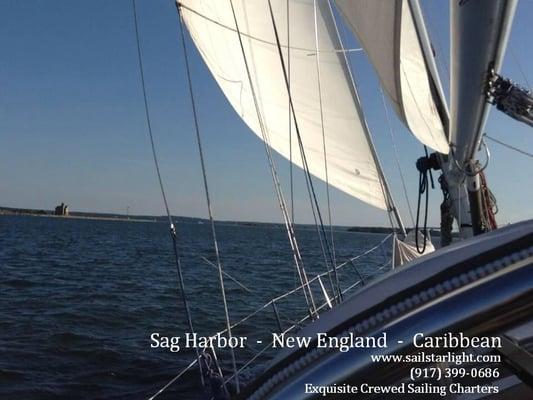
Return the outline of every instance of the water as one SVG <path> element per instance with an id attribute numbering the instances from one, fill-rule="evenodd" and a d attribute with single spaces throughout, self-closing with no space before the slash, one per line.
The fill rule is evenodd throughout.
<path id="1" fill-rule="evenodd" d="M 170 336 L 181 335 L 188 330 L 177 283 L 177 275 L 167 226 L 160 223 L 67 219 L 42 217 L 0 216 L 0 399 L 142 399 L 151 396 L 195 357 L 191 349 L 173 353 L 165 349 L 150 349 L 150 334 L 154 332 Z M 274 297 L 295 287 L 296 277 L 285 232 L 281 226 L 241 226 L 217 224 L 222 260 L 226 271 L 251 289 L 251 295 L 226 279 L 228 301 L 232 321 L 237 321 Z M 180 247 L 187 293 L 190 300 L 195 328 L 200 334 L 211 334 L 225 328 L 217 271 L 201 260 L 202 256 L 214 261 L 209 225 L 188 223 L 179 225 Z M 383 235 L 351 233 L 339 230 L 335 232 L 336 259 L 341 262 L 381 242 Z M 301 227 L 297 231 L 307 271 L 311 277 L 326 270 L 315 230 Z M 197 399 L 208 398 L 200 389 L 197 370 L 192 370 L 158 398 L 165 399 Z M 266 338 L 277 326 L 272 310 L 268 309 L 235 329 L 235 334 Z M 278 305 L 285 327 L 298 317 L 305 316 L 302 293 L 287 298 Z M 383 251 L 377 251 L 357 262 L 363 275 L 370 276 L 385 259 Z M 273 354 L 266 352 L 242 378 L 248 379 L 263 368 Z M 355 270 L 351 267 L 342 270 L 340 278 L 344 289 L 357 280 Z M 260 347 L 255 345 L 237 353 L 240 365 L 253 356 Z M 228 355 L 220 351 L 224 370 L 229 371 Z M 314 291 L 318 304 L 324 301 L 317 287 Z"/>

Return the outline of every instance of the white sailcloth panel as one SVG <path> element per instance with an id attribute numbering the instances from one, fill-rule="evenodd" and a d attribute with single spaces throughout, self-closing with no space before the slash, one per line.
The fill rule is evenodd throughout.
<path id="1" fill-rule="evenodd" d="M 424 236 L 422 232 L 419 231 L 419 248 L 422 249 L 425 240 L 425 248 L 422 255 L 418 251 L 416 241 L 415 230 L 411 230 L 403 241 L 395 236 L 393 242 L 393 267 L 396 268 L 414 260 L 424 255 L 434 252 L 435 248 L 431 240 L 429 232 L 427 232 L 427 236 Z"/>
<path id="2" fill-rule="evenodd" d="M 445 133 L 430 86 L 430 77 L 424 60 L 423 51 L 420 43 L 408 0 L 334 0 L 342 14 L 361 44 L 377 72 L 383 87 L 394 106 L 397 114 L 403 121 L 419 141 L 437 151 L 447 154 L 449 149 Z"/>
<path id="3" fill-rule="evenodd" d="M 340 47 L 330 10 L 325 2 L 320 1 L 318 13 L 318 31 L 320 47 L 320 68 L 325 135 L 329 182 L 333 186 L 372 205 L 383 209 L 387 208 L 378 171 L 361 120 L 359 102 L 350 82 L 349 72 L 342 53 L 336 52 Z M 218 84 L 233 107 L 255 134 L 262 137 L 229 0 L 182 0 L 182 15 L 195 44 Z M 289 158 L 289 113 L 288 97 L 267 0 L 233 0 L 255 91 L 271 147 L 285 157 Z M 291 94 L 310 172 L 321 180 L 325 180 L 325 170 L 316 63 L 314 9 L 313 0 L 290 0 L 290 74 Z M 286 0 L 272 0 L 273 8 L 285 59 L 287 63 L 287 45 Z M 303 167 L 294 126 L 292 126 L 292 143 L 293 161 L 297 166 Z M 224 134 L 224 126 L 219 133 Z"/>

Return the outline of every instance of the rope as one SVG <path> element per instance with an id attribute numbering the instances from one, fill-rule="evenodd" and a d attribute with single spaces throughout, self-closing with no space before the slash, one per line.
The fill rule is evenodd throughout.
<path id="1" fill-rule="evenodd" d="M 294 293 L 303 287 L 299 287 L 291 290 L 279 296 L 272 299 L 254 311 L 232 325 L 232 329 L 236 327 L 263 311 L 273 303 L 278 301 Z M 353 261 L 371 253 L 380 247 L 394 235 L 389 234 L 373 247 L 356 256 L 349 259 L 336 267 L 336 269 L 340 269 L 348 265 L 353 265 Z M 296 321 L 286 317 L 280 310 L 279 312 L 282 317 L 292 325 L 287 328 L 281 333 L 287 333 L 296 328 L 301 327 L 303 322 L 311 317 L 308 315 Z M 190 365 L 181 372 L 153 396 L 149 400 L 153 399 L 169 387 L 198 361 L 194 360 Z M 245 363 L 238 371 L 240 373 L 256 359 L 258 355 L 264 353 L 267 349 L 271 347 L 271 342 L 261 350 L 250 360 Z M 359 279 L 350 286 L 343 290 L 343 294 L 360 284 L 364 283 L 361 279 L 361 275 L 358 270 Z M 218 367 L 219 375 L 221 375 L 220 367 L 218 366 L 216 354 L 213 347 L 211 347 L 216 366 Z M 376 269 L 375 273 L 379 272 L 391 262 L 388 261 Z M 209 337 L 211 338 L 225 334 L 226 330 L 222 330 Z M 321 277 L 326 275 L 326 273 L 322 273 L 309 281 L 309 284 Z M 317 308 L 318 312 L 328 305 L 327 301 Z M 228 382 L 234 377 L 232 375 L 225 380 Z M 206 357 L 206 363 L 210 360 Z M 203 354 L 206 356 L 209 354 Z"/>
<path id="2" fill-rule="evenodd" d="M 238 326 L 271 305 L 274 302 L 278 302 L 283 299 L 291 295 L 304 288 L 302 285 L 298 287 L 290 290 L 278 296 L 273 298 L 269 301 L 258 308 L 254 311 L 233 324 L 232 329 Z M 391 233 L 382 239 L 380 243 L 358 255 L 353 257 L 342 263 L 337 266 L 336 269 L 339 270 L 343 268 L 348 265 L 353 265 L 352 263 L 357 260 L 375 251 L 382 246 L 388 240 L 394 235 Z M 308 286 L 315 281 L 320 277 L 326 276 L 327 272 L 314 276 L 308 283 Z M 211 337 L 214 337 L 218 334 L 222 335 L 227 331 L 223 330 L 218 332 Z"/>
<path id="3" fill-rule="evenodd" d="M 186 367 L 181 371 L 171 380 L 157 392 L 152 396 L 148 398 L 148 400 L 152 400 L 159 396 L 162 393 L 167 389 L 176 381 L 198 362 L 197 358 L 196 360 L 194 360 Z"/>
<path id="4" fill-rule="evenodd" d="M 415 230 L 415 240 L 416 248 L 419 254 L 423 254 L 425 251 L 427 243 L 427 227 L 428 209 L 429 197 L 428 178 L 428 174 L 429 168 L 419 170 L 419 185 L 417 207 L 416 219 Z M 422 248 L 419 247 L 419 224 L 420 216 L 421 198 L 425 192 L 425 200 L 424 223 L 423 228 L 424 242 Z M 426 159 L 427 157 L 427 149 L 426 151 Z"/>
<path id="5" fill-rule="evenodd" d="M 178 250 L 176 229 L 175 229 L 169 208 L 160 169 L 152 129 L 145 82 L 139 31 L 136 5 L 136 1 L 132 0 L 134 24 L 139 68 L 144 105 L 145 115 L 151 146 L 152 154 L 160 188 L 161 193 L 169 224 L 175 262 L 178 275 L 178 279 L 183 303 L 185 309 L 186 317 L 190 332 L 194 334 L 194 331 L 191 314 L 186 294 L 185 286 L 182 271 L 180 254 Z M 198 362 L 201 380 L 203 386 L 203 372 L 200 363 Z M 199 361 L 200 355 L 198 349 L 196 349 L 197 361 Z"/>
<path id="6" fill-rule="evenodd" d="M 457 169 L 464 175 L 469 177 L 473 177 L 484 171 L 489 165 L 491 156 L 490 151 L 484 139 L 484 135 L 480 136 L 480 141 L 478 151 L 482 150 L 481 149 L 482 145 L 486 154 L 486 158 L 485 162 L 482 167 L 478 161 L 473 166 L 471 162 L 466 161 L 462 167 L 459 163 L 456 156 L 455 157 L 454 145 L 450 145 L 450 151 L 451 157 Z"/>
<path id="7" fill-rule="evenodd" d="M 249 293 L 253 292 L 247 287 L 229 274 L 224 271 L 223 272 L 224 276 L 225 276 L 236 284 L 244 290 Z M 218 269 L 217 265 L 213 263 L 205 257 L 201 257 L 201 258 L 206 264 L 215 268 Z"/>
<path id="8" fill-rule="evenodd" d="M 325 230 L 322 216 L 310 172 L 298 124 L 294 109 L 286 68 L 283 56 L 277 28 L 270 0 L 268 0 L 270 14 L 279 55 L 281 65 L 288 94 L 290 107 L 292 110 L 293 120 L 298 141 L 303 167 L 305 174 L 308 191 L 311 203 L 315 205 L 321 232 L 330 261 L 333 262 L 333 259 Z M 339 292 L 339 301 L 342 301 L 342 294 Z M 329 271 L 329 267 L 326 261 L 326 267 Z"/>
<path id="9" fill-rule="evenodd" d="M 236 30 L 250 87 L 255 109 L 263 140 L 264 146 L 268 161 L 279 205 L 284 221 L 296 268 L 302 285 L 308 284 L 308 279 L 300 252 L 293 225 L 291 222 L 277 173 L 271 150 L 270 142 L 267 131 L 264 125 L 257 97 L 255 92 L 252 78 L 241 34 L 232 0 L 229 0 L 232 12 Z M 303 292 L 309 313 L 312 319 L 316 313 L 316 308 L 314 302 L 312 291 L 307 292 L 304 288 Z"/>
<path id="10" fill-rule="evenodd" d="M 319 242 L 320 247 L 322 255 L 323 256 L 326 269 L 328 276 L 328 280 L 333 294 L 335 294 L 335 289 L 331 275 L 331 271 L 329 266 L 328 259 L 326 252 L 326 248 L 323 239 L 319 225 L 319 221 L 317 217 L 317 213 L 315 210 L 315 205 L 313 202 L 311 194 L 310 181 L 307 174 L 304 174 L 305 178 L 306 187 L 308 192 L 314 224 Z M 300 152 L 301 155 L 301 149 Z"/>
<path id="11" fill-rule="evenodd" d="M 420 106 L 417 100 L 417 97 L 412 87 L 411 86 L 410 82 L 401 62 L 400 63 L 400 69 L 402 73 L 403 74 L 409 90 L 410 95 L 414 102 L 419 115 L 431 136 L 431 139 L 433 139 L 433 147 L 437 149 L 436 143 L 438 142 L 433 134 L 433 130 L 430 125 L 427 121 L 424 115 L 421 110 Z"/>
<path id="12" fill-rule="evenodd" d="M 224 29 L 237 33 L 242 36 L 259 43 L 275 46 L 276 44 L 267 40 L 262 39 L 245 32 L 239 31 L 235 28 L 233 28 L 213 19 L 202 13 L 184 4 L 177 0 L 176 3 L 180 7 L 192 13 L 206 21 L 214 24 Z M 305 52 L 306 55 L 312 55 L 315 51 L 315 49 L 299 47 L 297 46 L 291 46 L 291 49 L 297 51 Z M 334 49 L 330 51 L 335 52 L 344 53 L 347 52 L 358 52 L 363 50 L 359 48 L 353 49 Z M 325 52 L 330 50 L 321 49 L 321 52 Z M 283 45 L 282 45 L 282 47 L 288 47 Z"/>
<path id="13" fill-rule="evenodd" d="M 412 224 L 415 225 L 412 208 L 410 202 L 406 185 L 406 183 L 402 168 L 400 162 L 398 152 L 391 121 L 384 95 L 382 86 L 379 85 L 381 95 L 382 103 L 384 108 L 390 136 L 396 163 L 400 176 L 404 194 Z"/>
<path id="14" fill-rule="evenodd" d="M 288 105 L 288 122 L 289 144 L 289 164 L 290 186 L 290 203 L 291 205 L 290 220 L 294 230 L 295 217 L 294 200 L 294 181 L 293 164 L 292 141 L 292 112 L 290 107 Z M 287 32 L 287 51 L 288 73 L 289 83 L 290 85 L 291 73 L 291 62 L 290 31 L 290 0 L 286 0 Z M 295 288 L 297 286 L 297 282 L 296 277 L 298 271 L 294 270 L 293 280 Z"/>
<path id="15" fill-rule="evenodd" d="M 204 352 L 202 361 L 204 361 L 206 369 L 206 375 L 210 382 L 211 386 L 211 392 L 213 395 L 212 399 L 221 400 L 230 400 L 230 396 L 227 388 L 226 383 L 230 381 L 233 377 L 225 381 L 223 377 L 222 372 L 217 359 L 215 351 L 213 346 L 210 346 L 213 353 L 213 356 L 206 352 Z"/>
<path id="16" fill-rule="evenodd" d="M 484 136 L 490 140 L 507 148 L 529 157 L 532 158 L 533 158 L 533 154 L 527 152 L 508 144 L 501 141 L 490 136 L 486 134 Z"/>
<path id="17" fill-rule="evenodd" d="M 345 53 L 358 52 L 362 52 L 365 50 L 362 48 L 353 48 L 349 49 L 342 49 L 324 50 L 320 50 L 321 53 Z M 306 55 L 309 56 L 314 56 L 317 54 L 315 53 L 310 53 Z"/>
<path id="18" fill-rule="evenodd" d="M 520 73 L 522 76 L 526 84 L 529 91 L 531 92 L 532 88 L 524 71 L 518 57 L 515 52 L 514 48 L 511 44 L 510 48 L 511 54 L 518 68 Z"/>
<path id="19" fill-rule="evenodd" d="M 336 267 L 336 261 L 335 246 L 332 223 L 330 199 L 330 191 L 327 156 L 325 131 L 323 109 L 323 105 L 321 83 L 320 56 L 319 45 L 317 5 L 316 0 L 314 0 L 314 24 L 315 36 L 316 58 L 315 56 L 316 64 L 318 92 L 320 113 L 320 118 L 322 138 L 324 159 L 324 164 L 326 184 L 326 193 L 327 201 L 328 219 L 330 232 L 332 259 L 332 265 Z M 334 277 L 339 300 L 341 297 L 341 290 L 336 268 L 333 268 Z"/>
<path id="20" fill-rule="evenodd" d="M 216 264 L 218 268 L 218 275 L 224 311 L 228 337 L 230 340 L 232 337 L 230 319 L 224 283 L 224 279 L 223 270 L 221 262 L 217 238 L 210 197 L 205 163 L 196 107 L 192 85 L 190 68 L 184 30 L 179 6 L 177 6 L 182 45 L 190 98 L 193 116 L 196 136 L 202 172 L 205 194 L 207 208 L 210 222 L 211 232 L 216 259 Z M 237 393 L 240 392 L 239 378 L 237 370 L 234 347 L 230 347 L 232 365 L 235 372 L 235 380 Z"/>
<path id="21" fill-rule="evenodd" d="M 489 230 L 493 230 L 497 229 L 497 224 L 496 220 L 495 215 L 498 211 L 496 198 L 489 188 L 487 182 L 484 172 L 480 172 L 480 188 L 482 200 L 482 207 L 484 222 L 485 227 Z"/>
<path id="22" fill-rule="evenodd" d="M 441 234 L 441 246 L 444 247 L 452 243 L 452 229 L 454 217 L 452 211 L 452 204 L 447 181 L 443 173 L 438 180 L 440 184 L 441 190 L 443 194 L 443 200 L 440 206 L 441 216 L 440 230 Z"/>
<path id="23" fill-rule="evenodd" d="M 434 32 L 429 32 L 429 29 L 427 32 L 431 47 L 434 53 L 434 58 L 440 67 L 441 71 L 440 75 L 448 77 L 450 76 L 450 72 L 447 59 L 440 56 L 446 54 L 443 49 L 441 38 L 439 34 L 439 30 L 434 30 Z M 431 6 L 433 3 L 428 1 L 428 8 L 430 9 L 428 13 L 424 14 L 421 6 L 420 8 L 421 12 L 424 19 L 429 22 L 429 26 L 436 26 L 432 17 Z M 429 33 L 434 33 L 435 42 L 437 47 L 437 52 L 433 47 L 433 42 L 431 39 L 431 34 Z M 444 80 L 448 94 L 449 92 L 449 79 Z M 446 74 L 442 74 L 443 71 Z"/>
<path id="24" fill-rule="evenodd" d="M 293 173 L 292 138 L 292 111 L 289 105 L 288 107 L 288 121 L 289 143 L 289 157 L 290 179 L 290 190 L 291 212 L 291 222 L 294 226 L 294 194 Z M 288 0 L 286 2 L 287 26 L 287 53 L 288 75 L 289 85 L 290 87 L 291 73 L 291 68 L 290 45 L 290 1 Z"/>

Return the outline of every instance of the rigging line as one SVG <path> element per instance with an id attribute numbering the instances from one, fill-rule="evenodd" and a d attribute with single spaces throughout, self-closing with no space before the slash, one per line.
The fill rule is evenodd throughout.
<path id="1" fill-rule="evenodd" d="M 181 295 L 186 314 L 187 322 L 191 333 L 194 333 L 191 313 L 186 294 L 185 285 L 182 272 L 181 259 L 178 249 L 176 231 L 169 208 L 167 199 L 161 174 L 153 135 L 147 97 L 143 63 L 136 5 L 136 1 L 132 0 L 134 25 L 139 69 L 140 74 L 147 128 L 151 145 L 153 159 L 164 204 L 169 224 L 177 273 Z M 204 383 L 203 372 L 200 360 L 200 352 L 195 348 L 202 386 Z"/>
<path id="2" fill-rule="evenodd" d="M 429 30 L 428 28 L 427 32 L 430 43 L 431 48 L 435 54 L 433 57 L 437 62 L 440 66 L 441 72 L 445 72 L 447 77 L 451 76 L 450 75 L 449 67 L 447 58 L 443 58 L 444 53 L 441 41 L 441 37 L 437 28 L 434 31 L 434 35 L 435 41 L 437 48 L 437 52 L 434 51 Z M 437 26 L 433 23 L 432 10 L 431 8 L 432 2 L 428 2 L 428 12 L 424 14 L 421 5 L 420 9 L 423 19 L 425 15 L 426 16 L 430 26 Z M 449 91 L 449 78 L 445 82 L 447 88 L 448 93 Z"/>
<path id="3" fill-rule="evenodd" d="M 186 367 L 182 370 L 171 380 L 163 387 L 157 392 L 155 394 L 148 398 L 148 400 L 152 400 L 159 396 L 162 393 L 167 389 L 175 382 L 184 374 L 195 365 L 198 361 L 199 360 L 195 359 Z"/>
<path id="4" fill-rule="evenodd" d="M 404 194 L 413 227 L 415 224 L 413 213 L 409 198 L 404 175 L 401 166 L 397 147 L 392 126 L 392 122 L 390 117 L 383 90 L 381 85 L 379 85 L 381 95 L 382 103 L 384 108 L 390 136 L 396 163 L 400 176 Z"/>
<path id="5" fill-rule="evenodd" d="M 190 98 L 198 149 L 203 178 L 206 202 L 210 222 L 211 232 L 216 259 L 216 264 L 218 268 L 218 276 L 225 316 L 228 338 L 232 338 L 231 326 L 224 282 L 223 270 L 221 262 L 211 202 L 209 191 L 207 175 L 203 150 L 194 96 L 188 55 L 180 8 L 176 2 L 181 36 L 181 42 L 183 50 Z M 237 370 L 234 347 L 230 347 L 232 365 L 235 372 L 235 381 L 237 394 L 240 392 L 239 378 Z"/>
<path id="6" fill-rule="evenodd" d="M 364 49 L 362 48 L 353 48 L 349 49 L 342 49 L 324 50 L 320 50 L 321 53 L 341 53 L 360 52 L 364 52 Z M 306 55 L 308 56 L 314 56 L 316 55 L 316 51 L 315 53 L 310 53 Z"/>
<path id="7" fill-rule="evenodd" d="M 513 150 L 526 156 L 533 158 L 533 154 L 525 151 L 513 146 L 494 138 L 486 134 L 484 136 L 490 140 L 507 148 L 511 150 Z"/>
<path id="8" fill-rule="evenodd" d="M 357 86 L 352 72 L 353 68 L 351 60 L 347 55 L 347 53 L 342 53 L 345 61 L 345 66 L 350 79 L 356 109 L 360 118 L 365 136 L 378 174 L 378 179 L 381 189 L 384 201 L 387 207 L 387 214 L 393 233 L 395 229 L 391 214 L 393 213 L 399 229 L 405 238 L 406 232 L 401 217 L 395 205 L 394 200 L 389 188 L 377 154 L 367 122 L 362 110 L 361 102 L 359 96 Z M 327 0 L 327 2 L 341 48 L 344 48 L 342 37 L 335 18 L 332 5 L 330 0 Z"/>
<path id="9" fill-rule="evenodd" d="M 292 144 L 292 118 L 291 109 L 289 105 L 288 110 L 288 119 L 289 141 L 289 155 L 290 177 L 290 189 L 291 211 L 291 222 L 294 226 L 294 196 L 293 173 L 293 167 Z M 286 2 L 287 26 L 287 50 L 288 74 L 289 84 L 290 86 L 291 74 L 291 68 L 290 45 L 290 1 L 288 0 Z"/>
<path id="10" fill-rule="evenodd" d="M 292 119 L 291 110 L 288 106 L 288 122 L 289 144 L 289 164 L 290 186 L 291 219 L 291 223 L 294 229 L 294 188 L 293 165 L 292 142 L 292 125 L 291 121 Z M 291 73 L 290 40 L 290 0 L 286 0 L 286 10 L 287 38 L 287 52 L 288 66 L 289 82 L 290 84 Z M 297 286 L 296 271 L 294 271 L 293 281 L 295 287 Z"/>
<path id="11" fill-rule="evenodd" d="M 186 10 L 222 28 L 239 34 L 251 40 L 257 41 L 257 42 L 273 46 L 276 46 L 276 44 L 264 39 L 259 38 L 247 33 L 241 31 L 237 32 L 237 29 L 228 26 L 205 15 L 183 4 L 179 0 L 175 3 L 185 10 Z M 304 48 L 293 46 L 292 50 L 302 51 L 307 53 L 316 51 L 313 49 Z M 351 51 L 359 51 L 359 49 L 351 49 Z M 335 52 L 339 49 L 334 49 Z M 286 47 L 285 45 L 281 47 Z"/>
<path id="12" fill-rule="evenodd" d="M 315 210 L 315 205 L 312 200 L 311 194 L 311 190 L 308 175 L 304 172 L 305 181 L 307 190 L 309 194 L 310 198 L 309 197 L 311 208 L 312 214 L 320 246 L 321 251 L 323 256 L 326 268 L 326 271 L 331 289 L 334 296 L 336 299 L 335 292 L 335 288 L 331 274 L 331 270 L 328 262 L 328 258 L 326 254 L 326 250 L 320 228 L 319 227 L 319 222 L 317 218 L 317 213 Z M 300 154 L 302 153 L 300 148 Z"/>
<path id="13" fill-rule="evenodd" d="M 330 260 L 333 261 L 326 233 L 324 227 L 323 219 L 320 210 L 318 201 L 309 168 L 297 120 L 294 109 L 294 106 L 287 77 L 287 73 L 282 51 L 281 48 L 279 36 L 270 0 L 268 0 L 269 9 L 271 18 L 279 56 L 285 83 L 289 98 L 289 104 L 292 110 L 293 120 L 295 126 L 295 130 L 298 141 L 303 168 L 305 172 L 306 179 L 309 185 L 310 190 L 308 190 L 311 202 L 314 202 L 320 223 L 320 227 Z M 342 301 L 342 297 L 340 297 L 338 301 Z M 329 269 L 328 265 L 325 266 Z"/>
<path id="14" fill-rule="evenodd" d="M 335 246 L 332 223 L 330 196 L 330 190 L 326 146 L 326 142 L 323 107 L 321 81 L 320 58 L 319 43 L 318 24 L 317 5 L 316 0 L 314 0 L 314 21 L 316 58 L 315 56 L 316 63 L 317 79 L 320 115 L 321 128 L 324 159 L 324 164 L 326 183 L 326 191 L 328 215 L 331 244 L 333 272 L 337 291 L 340 299 L 341 292 L 340 284 L 336 268 L 336 257 Z"/>
<path id="15" fill-rule="evenodd" d="M 251 290 L 232 276 L 224 271 L 223 272 L 224 276 L 225 276 L 236 284 L 247 292 L 252 294 L 252 290 Z M 216 264 L 215 264 L 205 257 L 202 256 L 201 258 L 206 264 L 211 266 L 215 268 L 218 268 Z"/>
<path id="16" fill-rule="evenodd" d="M 274 302 L 278 302 L 283 299 L 295 293 L 304 287 L 303 286 L 299 286 L 273 298 L 264 304 L 236 322 L 232 323 L 232 328 L 235 328 L 259 313 L 268 307 Z M 339 270 L 350 264 L 351 266 L 353 262 L 361 258 L 370 254 L 383 246 L 394 234 L 389 234 L 373 247 L 349 259 L 336 267 Z M 324 276 L 328 273 L 322 273 L 312 278 L 309 282 L 309 285 L 315 281 L 320 277 Z M 221 330 L 210 336 L 210 338 L 214 338 L 218 335 L 223 335 L 227 330 Z"/>
<path id="17" fill-rule="evenodd" d="M 520 73 L 522 76 L 527 86 L 527 88 L 531 93 L 532 88 L 523 69 L 518 57 L 514 50 L 514 48 L 511 44 L 510 48 L 512 57 L 517 65 L 518 68 Z"/>
<path id="18" fill-rule="evenodd" d="M 419 187 L 417 207 L 416 221 L 415 230 L 415 239 L 416 249 L 419 254 L 424 254 L 427 244 L 428 239 L 427 232 L 428 205 L 429 201 L 428 172 L 427 170 L 423 172 L 421 170 L 419 173 Z M 419 219 L 420 215 L 421 199 L 425 191 L 425 204 L 424 219 L 423 238 L 424 242 L 421 249 L 419 246 Z"/>
<path id="19" fill-rule="evenodd" d="M 378 179 L 379 183 L 383 196 L 385 202 L 387 207 L 387 216 L 391 227 L 391 231 L 395 233 L 396 229 L 391 214 L 395 210 L 395 206 L 391 196 L 386 186 L 385 182 L 385 178 L 382 171 L 377 158 L 377 154 L 372 153 L 376 163 L 378 171 Z M 352 69 L 353 67 L 350 58 L 345 55 L 344 57 L 347 66 L 348 66 L 350 78 L 354 89 L 356 88 L 355 81 L 352 74 Z M 341 48 L 343 45 L 344 33 L 339 31 L 335 22 L 335 26 L 337 31 L 338 38 L 341 44 Z M 364 129 L 368 130 L 368 126 L 366 120 L 363 115 L 361 109 L 361 119 L 364 123 Z M 373 151 L 373 144 L 370 137 L 370 133 L 368 131 L 368 140 L 370 149 Z M 333 10 L 330 3 L 329 4 L 330 10 L 332 18 L 335 19 L 334 15 Z M 400 230 L 404 230 L 403 226 L 400 224 L 397 225 Z M 359 101 L 358 95 L 356 91 L 357 100 Z M 382 177 L 379 175 L 381 170 Z"/>
<path id="20" fill-rule="evenodd" d="M 427 246 L 428 237 L 427 230 L 428 209 L 429 203 L 429 188 L 428 173 L 429 175 L 431 184 L 431 188 L 434 189 L 434 183 L 432 175 L 431 169 L 428 165 L 428 167 L 424 169 L 420 169 L 419 176 L 419 188 L 417 206 L 417 212 L 415 228 L 415 239 L 416 249 L 419 254 L 424 254 Z M 424 223 L 422 231 L 424 238 L 424 244 L 420 250 L 419 243 L 419 218 L 420 214 L 421 198 L 425 191 L 425 206 Z M 423 146 L 426 160 L 429 160 L 429 155 L 426 145 Z M 418 161 L 417 163 L 417 169 L 418 167 Z"/>
<path id="21" fill-rule="evenodd" d="M 241 32 L 234 12 L 234 19 L 245 66 L 253 98 L 257 116 L 263 138 L 264 146 L 267 157 L 270 167 L 279 204 L 285 223 L 294 259 L 299 277 L 302 284 L 307 283 L 307 277 L 297 242 L 294 227 L 291 223 L 286 203 L 283 196 L 283 192 L 281 187 L 271 149 L 269 133 L 265 127 L 261 114 L 259 103 L 253 86 L 253 82 L 248 64 L 248 62 L 242 41 Z M 312 293 L 309 288 L 309 293 L 304 290 L 304 296 L 308 305 L 311 316 L 315 307 Z M 310 299 L 311 304 L 309 304 L 308 294 Z M 232 8 L 233 3 L 230 1 Z"/>
<path id="22" fill-rule="evenodd" d="M 229 0 L 232 12 L 244 64 L 259 124 L 263 139 L 265 151 L 267 156 L 274 185 L 279 205 L 285 224 L 294 260 L 302 285 L 308 285 L 308 280 L 296 237 L 293 225 L 292 225 L 283 194 L 273 158 L 268 134 L 263 121 L 257 97 L 254 88 L 251 74 L 235 11 L 232 0 Z M 303 292 L 311 319 L 315 319 L 316 311 L 316 307 L 311 289 L 307 287 L 308 290 L 303 289 Z"/>
<path id="23" fill-rule="evenodd" d="M 400 61 L 400 67 L 402 74 L 403 74 L 407 84 L 409 91 L 414 102 L 419 115 L 424 123 L 427 129 L 427 132 L 430 133 L 431 137 L 433 140 L 435 148 L 437 147 L 436 145 L 437 141 L 430 126 L 421 110 L 420 106 L 415 95 L 414 91 L 411 86 L 410 82 L 404 69 Z M 406 119 L 406 121 L 408 126 L 410 125 L 409 124 Z"/>
<path id="24" fill-rule="evenodd" d="M 289 134 L 290 172 L 291 206 L 291 221 L 294 230 L 294 191 L 293 166 L 292 159 L 293 161 L 292 148 L 292 110 L 290 106 L 290 98 L 289 100 L 288 108 L 289 126 Z M 335 292 L 332 279 L 329 273 L 330 270 L 327 264 L 327 257 L 325 253 L 324 242 L 323 244 L 322 238 L 318 229 L 318 222 L 314 206 L 311 204 L 312 213 L 315 225 L 317 228 L 317 232 L 322 253 L 323 254 L 328 272 L 328 276 L 332 291 Z M 288 66 L 288 74 L 289 88 L 290 86 L 290 79 L 291 75 L 290 62 L 290 21 L 289 17 L 290 13 L 289 0 L 287 0 L 287 44 Z M 306 186 L 308 191 L 310 190 L 308 181 L 306 178 Z"/>

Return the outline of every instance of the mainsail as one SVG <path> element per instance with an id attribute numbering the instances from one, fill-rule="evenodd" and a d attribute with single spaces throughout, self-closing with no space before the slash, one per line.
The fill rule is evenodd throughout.
<path id="1" fill-rule="evenodd" d="M 322 111 L 329 184 L 374 206 L 384 209 L 389 208 L 389 200 L 385 197 L 379 167 L 374 157 L 355 89 L 352 84 L 349 69 L 341 49 L 332 13 L 327 2 L 317 2 L 316 30 L 319 44 L 321 94 L 318 88 L 318 72 L 316 63 L 315 12 L 313 0 L 290 1 L 290 23 L 287 25 L 287 0 L 271 0 L 286 65 L 287 61 L 287 28 L 290 28 L 290 91 L 310 173 L 322 180 L 326 179 L 321 115 Z M 292 146 L 289 139 L 288 106 L 289 101 L 267 0 L 233 0 L 243 44 L 269 145 L 284 157 L 289 158 L 292 147 L 292 161 L 302 168 L 302 159 L 298 151 L 298 143 L 293 125 Z M 254 133 L 263 139 L 261 128 L 258 119 L 229 0 L 182 0 L 180 4 L 183 18 L 194 42 L 207 66 L 232 106 Z"/>
<path id="2" fill-rule="evenodd" d="M 449 148 L 446 133 L 438 107 L 439 101 L 434 85 L 424 58 L 422 45 L 419 37 L 421 26 L 416 26 L 409 0 L 334 0 L 338 7 L 368 56 L 380 78 L 381 84 L 391 101 L 399 118 L 404 122 L 418 140 L 424 144 L 441 153 L 448 154 Z"/>

